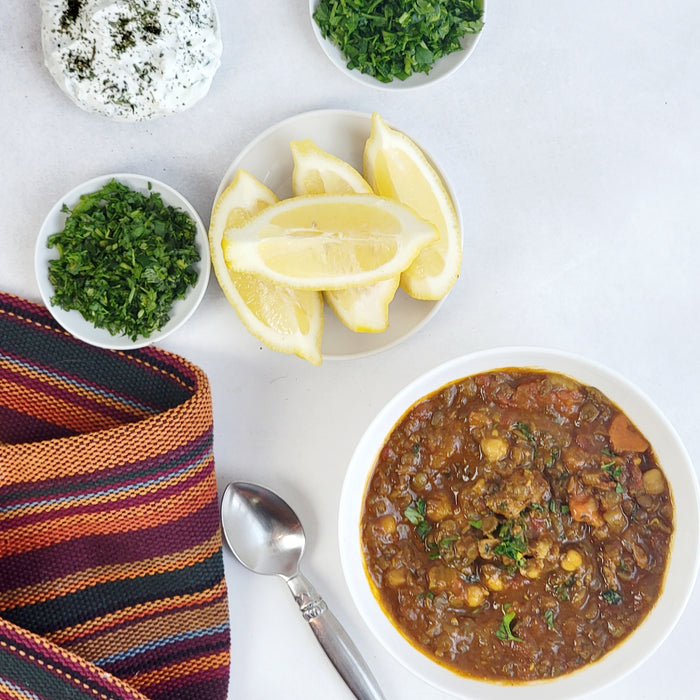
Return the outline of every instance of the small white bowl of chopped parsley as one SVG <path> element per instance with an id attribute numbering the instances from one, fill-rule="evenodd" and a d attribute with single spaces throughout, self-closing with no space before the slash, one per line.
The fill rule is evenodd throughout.
<path id="1" fill-rule="evenodd" d="M 201 302 L 209 280 L 210 260 L 206 229 L 195 209 L 181 194 L 162 182 L 137 174 L 108 174 L 90 180 L 72 189 L 53 206 L 43 222 L 35 247 L 35 272 L 42 299 L 58 323 L 74 336 L 92 345 L 115 350 L 135 349 L 160 341 L 187 321 Z"/>
<path id="2" fill-rule="evenodd" d="M 418 88 L 434 83 L 450 75 L 464 63 L 476 47 L 484 25 L 485 0 L 342 0 L 309 0 L 312 28 L 321 47 L 331 61 L 346 75 L 366 85 L 390 90 Z"/>

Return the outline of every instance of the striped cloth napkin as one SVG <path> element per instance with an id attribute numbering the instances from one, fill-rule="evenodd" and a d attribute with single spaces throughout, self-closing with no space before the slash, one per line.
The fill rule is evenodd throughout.
<path id="1" fill-rule="evenodd" d="M 199 368 L 176 356 L 151 347 L 126 353 L 103 350 L 79 342 L 59 327 L 44 308 L 14 296 L 0 293 L 0 699 L 64 700 L 77 699 L 223 700 L 227 694 L 230 653 L 230 635 L 213 456 L 211 397 L 207 378 Z"/>

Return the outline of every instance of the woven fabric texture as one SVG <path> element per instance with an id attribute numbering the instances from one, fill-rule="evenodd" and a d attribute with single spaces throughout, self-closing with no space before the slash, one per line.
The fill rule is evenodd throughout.
<path id="1" fill-rule="evenodd" d="M 148 698 L 152 700 L 217 700 L 226 698 L 230 656 L 230 635 L 213 455 L 211 394 L 205 373 L 180 357 L 152 348 L 117 353 L 88 346 L 60 329 L 43 307 L 0 292 L 0 631 L 0 698 Z"/>

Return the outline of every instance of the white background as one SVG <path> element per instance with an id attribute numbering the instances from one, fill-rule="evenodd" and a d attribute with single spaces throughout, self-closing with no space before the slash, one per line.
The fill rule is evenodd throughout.
<path id="1" fill-rule="evenodd" d="M 201 365 L 212 381 L 215 416 L 215 449 L 220 490 L 233 477 L 260 481 L 286 496 L 301 516 L 309 539 L 303 568 L 357 642 L 389 698 L 416 700 L 444 697 L 404 670 L 376 643 L 354 609 L 339 566 L 336 517 L 346 463 L 366 425 L 389 398 L 417 375 L 444 361 L 475 350 L 504 345 L 541 345 L 576 352 L 615 369 L 642 388 L 675 425 L 695 462 L 700 463 L 698 340 L 700 200 L 700 4 L 629 0 L 490 2 L 486 29 L 474 54 L 458 73 L 432 87 L 403 93 L 380 91 L 353 82 L 331 65 L 313 38 L 306 2 L 271 0 L 218 2 L 225 45 L 223 64 L 206 99 L 186 113 L 150 123 L 116 124 L 78 110 L 59 90 L 42 64 L 39 3 L 4 0 L 0 5 L 0 289 L 40 301 L 33 273 L 33 245 L 44 215 L 62 194 L 86 179 L 109 172 L 137 172 L 157 178 L 182 191 L 207 223 L 216 188 L 233 158 L 257 134 L 280 120 L 308 110 L 332 107 L 377 112 L 425 145 L 450 177 L 464 216 L 465 253 L 462 276 L 436 317 L 416 335 L 391 350 L 362 359 L 326 362 L 319 368 L 261 347 L 243 328 L 213 279 L 196 317 L 161 345 Z M 249 574 L 226 553 L 233 641 L 231 698 L 350 698 L 304 623 L 282 581 Z M 682 621 L 656 654 L 635 673 L 591 700 L 691 697 L 697 692 L 697 628 L 700 600 L 696 590 Z"/>

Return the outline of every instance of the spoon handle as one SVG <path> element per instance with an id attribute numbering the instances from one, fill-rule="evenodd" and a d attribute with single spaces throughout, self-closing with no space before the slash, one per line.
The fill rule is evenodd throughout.
<path id="1" fill-rule="evenodd" d="M 328 657 L 352 692 L 360 700 L 384 700 L 384 696 L 370 670 L 357 648 L 339 621 L 328 608 L 325 602 L 302 573 L 298 572 L 286 580 L 301 611 Z"/>

